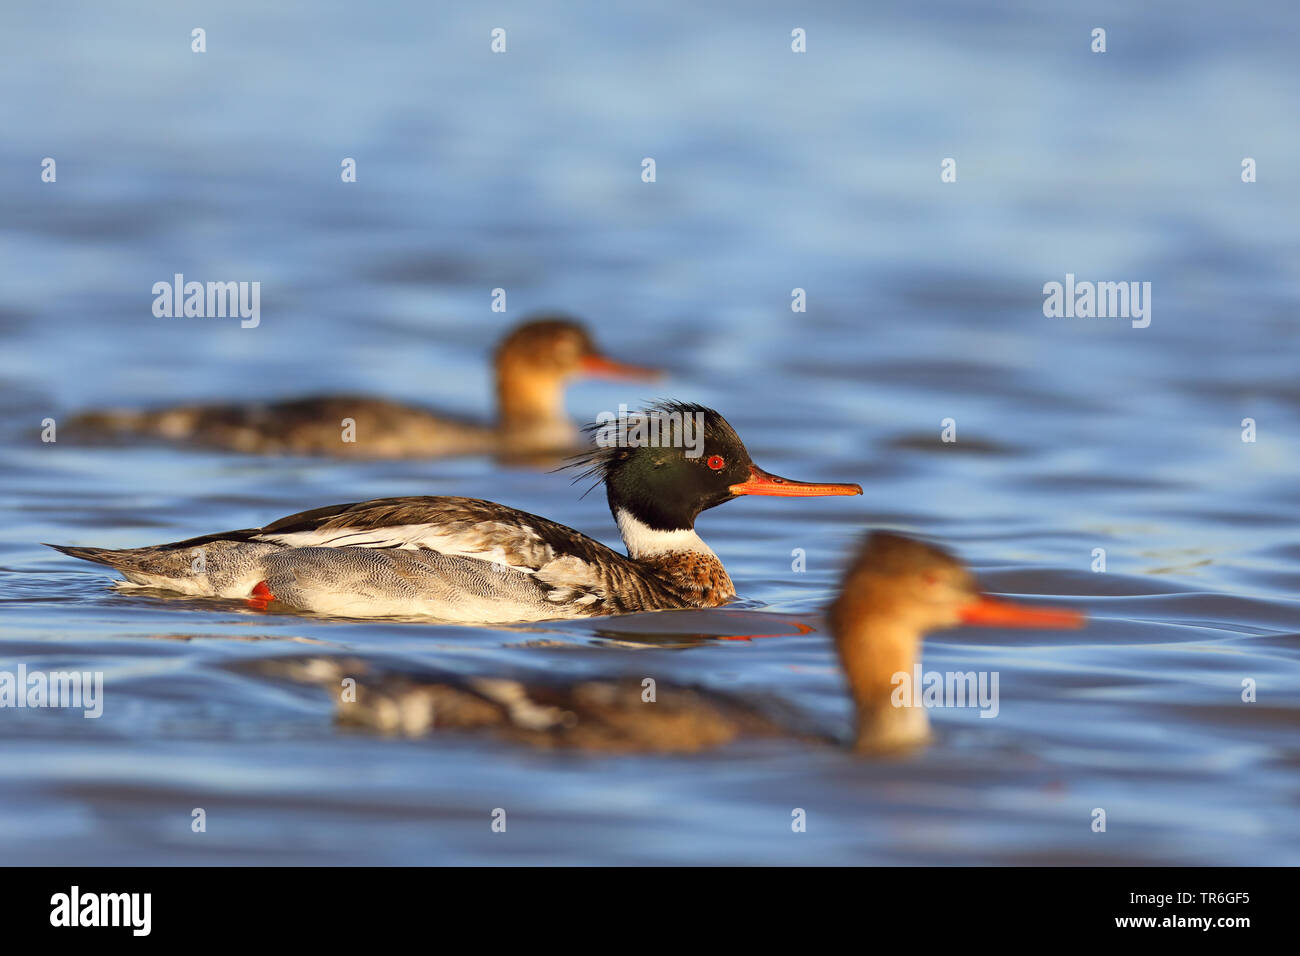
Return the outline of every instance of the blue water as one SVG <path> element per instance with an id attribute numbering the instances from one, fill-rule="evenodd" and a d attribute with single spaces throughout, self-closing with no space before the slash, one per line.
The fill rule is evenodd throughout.
<path id="1" fill-rule="evenodd" d="M 991 4 L 616 5 L 240 3 L 5 7 L 0 22 L 0 668 L 103 670 L 105 715 L 0 709 L 0 861 L 8 863 L 1300 863 L 1300 404 L 1298 111 L 1300 9 L 1291 4 Z M 567 477 L 479 460 L 383 463 L 258 458 L 162 447 L 39 442 L 40 420 L 92 406 L 361 390 L 485 416 L 491 407 L 486 358 L 499 332 L 534 309 L 555 307 L 583 315 L 612 354 L 672 370 L 656 388 L 585 383 L 568 396 L 575 418 L 661 396 L 706 402 L 730 418 L 764 468 L 794 477 L 862 482 L 862 499 L 740 500 L 705 515 L 698 528 L 727 564 L 744 601 L 737 609 L 510 628 L 350 622 L 110 591 L 108 573 L 38 546 L 39 540 L 125 547 L 263 523 L 302 508 L 389 494 L 474 494 L 547 515 L 617 544 L 602 497 L 580 498 Z M 998 593 L 1048 595 L 1091 614 L 1088 629 L 1062 636 L 953 630 L 926 643 L 926 669 L 999 671 L 1002 712 L 936 711 L 937 743 L 911 760 L 878 763 L 795 743 L 747 744 L 684 759 L 539 754 L 468 736 L 399 741 L 340 729 L 322 692 L 255 676 L 261 658 L 341 655 L 471 672 L 654 676 L 783 701 L 842 733 L 849 711 L 820 618 L 847 550 L 869 526 L 930 535 L 963 554 Z M 151 286 L 174 275 L 262 282 L 262 323 L 153 317 Z M 1151 323 L 1044 317 L 1042 285 L 1065 278 L 1152 282 Z M 710 639 L 735 632 L 790 634 L 748 642 Z M 1088 51 L 1095 26 L 1108 29 L 1106 54 Z M 206 28 L 208 53 L 189 51 L 193 27 Z M 793 27 L 807 30 L 807 54 L 789 51 Z M 358 182 L 340 182 L 342 158 L 357 159 Z M 507 54 L 488 51 L 496 26 L 507 29 Z M 957 183 L 939 182 L 943 158 L 957 159 Z M 1257 160 L 1258 182 L 1240 181 L 1242 157 Z M 57 183 L 40 182 L 42 158 L 57 160 Z M 492 289 L 507 289 L 507 313 L 490 311 Z M 791 312 L 791 289 L 806 289 L 807 313 Z M 642 158 L 656 159 L 657 182 L 641 182 Z M 791 832 L 792 809 L 807 811 L 807 833 Z M 495 807 L 508 811 L 507 833 L 490 830 Z M 190 831 L 193 808 L 206 809 L 207 832 Z M 956 420 L 957 442 L 939 441 L 944 418 Z M 1094 807 L 1107 810 L 1107 832 L 1091 831 Z"/>

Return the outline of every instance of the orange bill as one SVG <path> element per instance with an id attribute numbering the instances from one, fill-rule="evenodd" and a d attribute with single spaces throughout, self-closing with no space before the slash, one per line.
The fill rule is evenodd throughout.
<path id="1" fill-rule="evenodd" d="M 1067 609 L 1041 608 L 1018 604 L 981 594 L 977 600 L 963 607 L 960 612 L 962 624 L 972 626 L 991 626 L 1054 629 L 1078 629 L 1085 623 L 1085 615 L 1081 612 Z"/>
<path id="2" fill-rule="evenodd" d="M 837 496 L 860 495 L 862 491 L 861 485 L 849 483 L 815 483 L 792 480 L 771 474 L 751 464 L 751 474 L 748 480 L 730 486 L 729 491 L 734 495 L 758 495 L 792 497 Z"/>
<path id="3" fill-rule="evenodd" d="M 591 377 L 601 377 L 621 379 L 650 380 L 660 378 L 662 374 L 660 369 L 621 362 L 598 353 L 591 353 L 582 358 L 579 368 L 582 374 Z"/>

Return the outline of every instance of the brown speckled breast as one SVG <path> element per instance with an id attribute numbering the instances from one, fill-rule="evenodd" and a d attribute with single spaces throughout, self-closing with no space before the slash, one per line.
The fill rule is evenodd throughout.
<path id="1" fill-rule="evenodd" d="M 642 559 L 638 562 L 648 568 L 667 585 L 680 593 L 691 605 L 703 607 L 715 607 L 730 602 L 736 595 L 734 585 L 725 569 L 716 556 L 695 551 L 674 553 Z"/>

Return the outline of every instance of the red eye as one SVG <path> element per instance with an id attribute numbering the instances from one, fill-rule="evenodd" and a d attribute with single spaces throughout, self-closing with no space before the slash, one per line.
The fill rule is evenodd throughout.
<path id="1" fill-rule="evenodd" d="M 725 465 L 725 461 L 722 456 L 714 455 L 709 457 L 706 463 L 709 468 L 713 470 L 721 470 Z"/>

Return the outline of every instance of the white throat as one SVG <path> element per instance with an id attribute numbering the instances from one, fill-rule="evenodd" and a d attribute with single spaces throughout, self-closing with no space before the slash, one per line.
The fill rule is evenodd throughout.
<path id="1" fill-rule="evenodd" d="M 694 552 L 715 556 L 713 552 L 693 529 L 665 531 L 652 529 L 620 507 L 614 516 L 630 558 L 647 558 L 670 553 Z"/>

